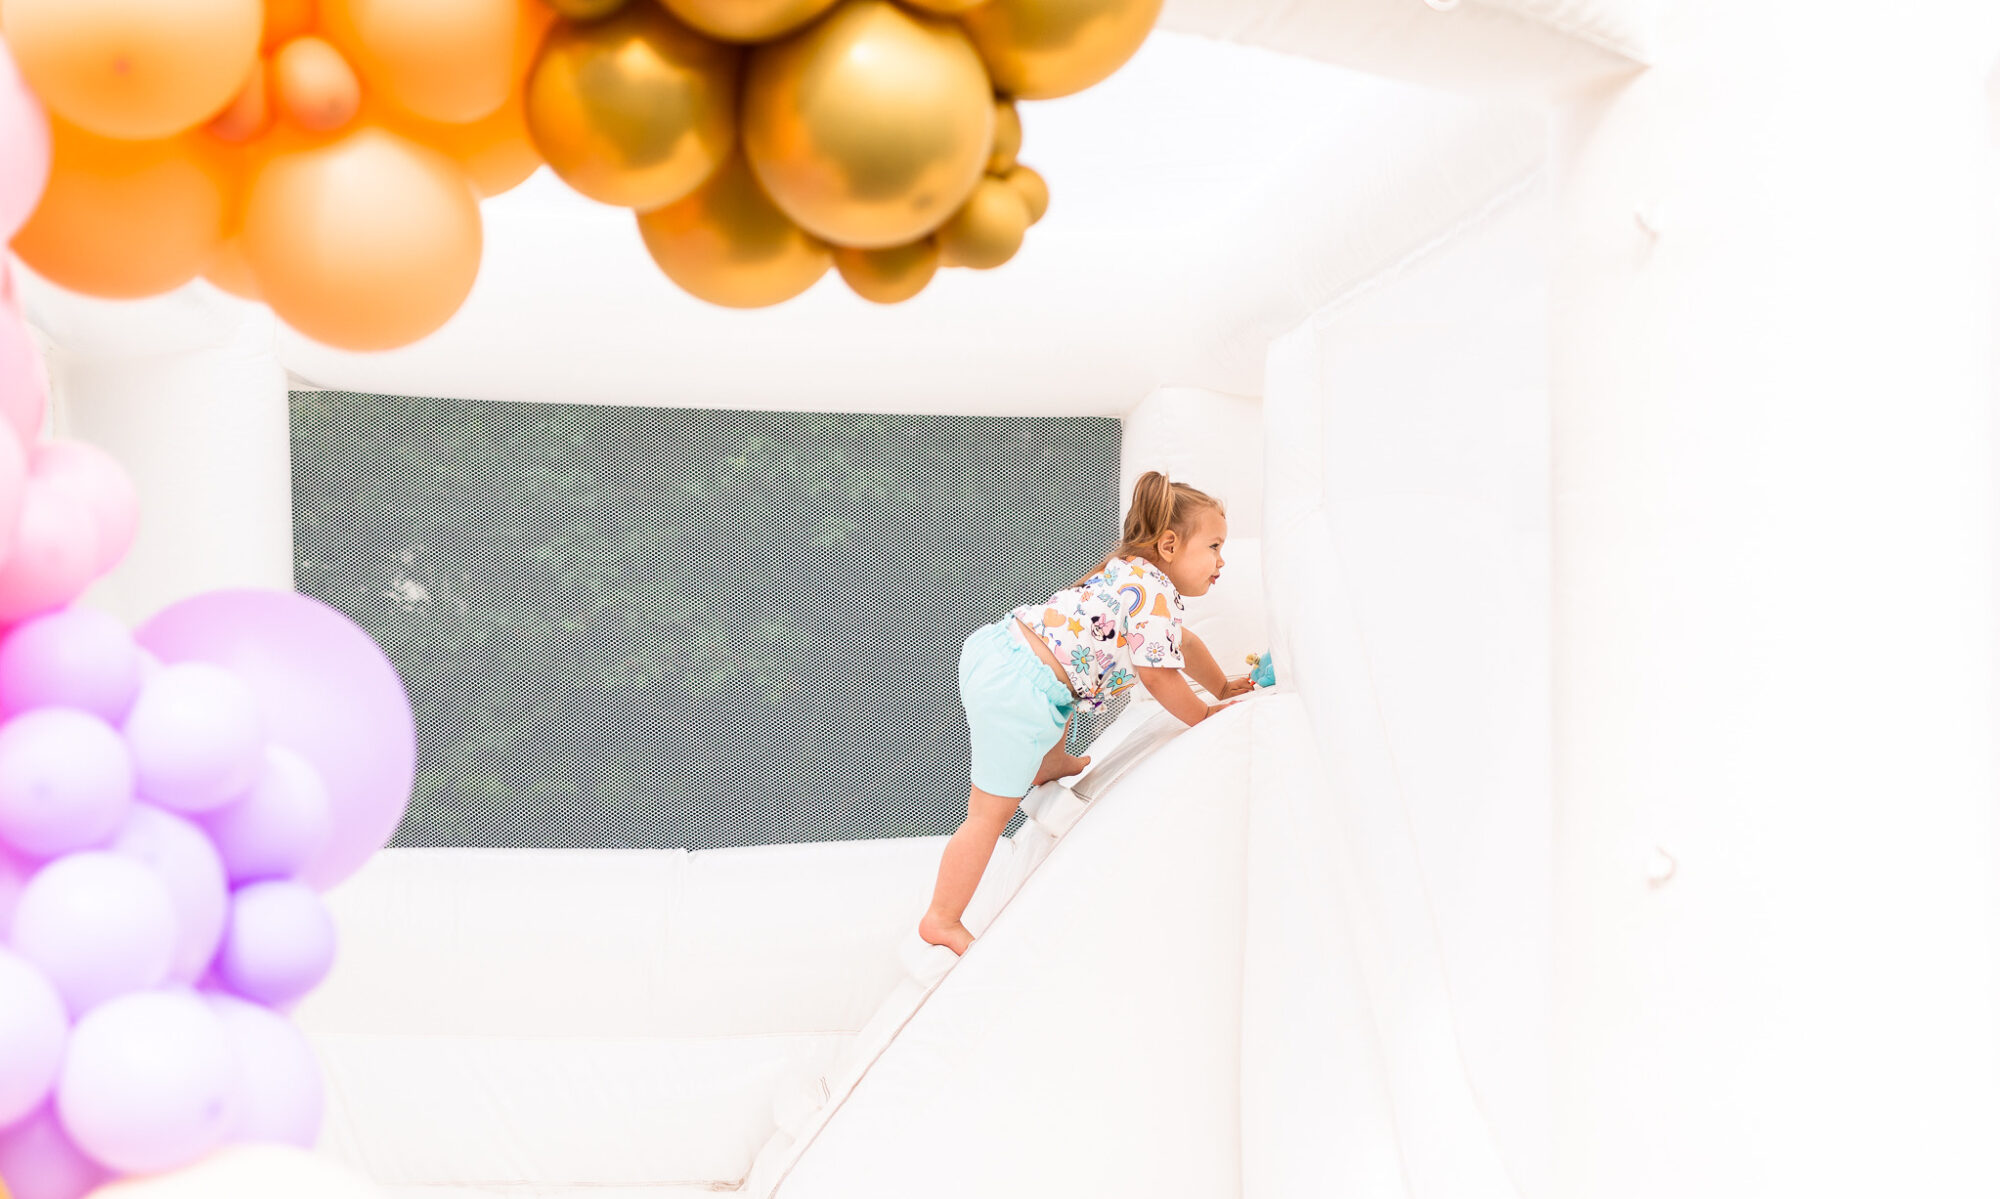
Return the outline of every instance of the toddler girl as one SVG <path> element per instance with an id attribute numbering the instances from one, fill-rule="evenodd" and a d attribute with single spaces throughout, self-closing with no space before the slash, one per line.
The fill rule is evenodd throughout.
<path id="1" fill-rule="evenodd" d="M 1040 604 L 1025 605 L 967 637 L 958 670 L 971 740 L 971 788 L 967 818 L 945 846 L 932 904 L 918 927 L 923 940 L 963 953 L 973 939 L 959 920 L 1013 811 L 1033 786 L 1081 772 L 1091 760 L 1065 752 L 1069 723 L 1077 709 L 1100 710 L 1109 698 L 1139 682 L 1168 710 L 1191 726 L 1231 704 L 1206 704 L 1188 686 L 1183 669 L 1216 698 L 1227 699 L 1253 689 L 1250 678 L 1227 679 L 1201 640 L 1182 626 L 1182 595 L 1204 595 L 1219 577 L 1227 528 L 1225 511 L 1216 499 L 1154 470 L 1137 480 L 1120 544 L 1092 573 Z"/>

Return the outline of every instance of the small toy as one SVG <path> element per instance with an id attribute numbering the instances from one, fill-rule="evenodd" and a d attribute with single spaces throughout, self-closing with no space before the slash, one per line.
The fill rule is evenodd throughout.
<path id="1" fill-rule="evenodd" d="M 1270 651 L 1266 651 L 1263 655 L 1252 654 L 1246 655 L 1246 663 L 1253 668 L 1250 677 L 1255 687 L 1270 687 L 1275 685 L 1275 675 Z"/>

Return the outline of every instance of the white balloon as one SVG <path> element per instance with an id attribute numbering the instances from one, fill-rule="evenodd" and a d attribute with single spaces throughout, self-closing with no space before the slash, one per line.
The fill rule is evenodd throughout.
<path id="1" fill-rule="evenodd" d="M 259 1143 L 227 1146 L 189 1167 L 170 1173 L 129 1179 L 98 1188 L 88 1199 L 273 1199 L 383 1199 L 383 1193 L 365 1178 L 316 1154 L 288 1146 Z"/>

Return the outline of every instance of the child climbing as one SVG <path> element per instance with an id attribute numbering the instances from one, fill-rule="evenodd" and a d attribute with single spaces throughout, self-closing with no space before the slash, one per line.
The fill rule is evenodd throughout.
<path id="1" fill-rule="evenodd" d="M 1091 759 L 1067 753 L 1068 725 L 1077 710 L 1099 711 L 1111 697 L 1139 682 L 1169 711 L 1189 725 L 1197 724 L 1255 687 L 1250 677 L 1228 679 L 1198 636 L 1182 626 L 1182 596 L 1206 594 L 1220 576 L 1228 522 L 1221 503 L 1154 470 L 1138 479 L 1119 545 L 1087 576 L 1041 603 L 1026 605 L 971 633 L 960 656 L 959 675 L 971 740 L 971 786 L 967 818 L 946 844 L 932 903 L 918 926 L 921 938 L 963 954 L 973 939 L 960 920 L 1013 809 L 1033 786 L 1082 772 Z M 1189 688 L 1183 669 L 1215 697 L 1229 702 L 1207 704 Z"/>

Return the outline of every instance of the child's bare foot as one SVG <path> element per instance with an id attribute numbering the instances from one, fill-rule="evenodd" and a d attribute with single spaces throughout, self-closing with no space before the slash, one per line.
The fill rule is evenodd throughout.
<path id="1" fill-rule="evenodd" d="M 1088 755 L 1080 757 L 1064 753 L 1053 765 L 1046 762 L 1031 785 L 1038 786 L 1055 779 L 1073 776 L 1082 772 L 1088 765 L 1091 759 Z"/>
<path id="2" fill-rule="evenodd" d="M 946 945 L 961 957 L 973 940 L 968 930 L 957 920 L 946 922 L 928 912 L 919 922 L 919 936 L 928 943 Z"/>

